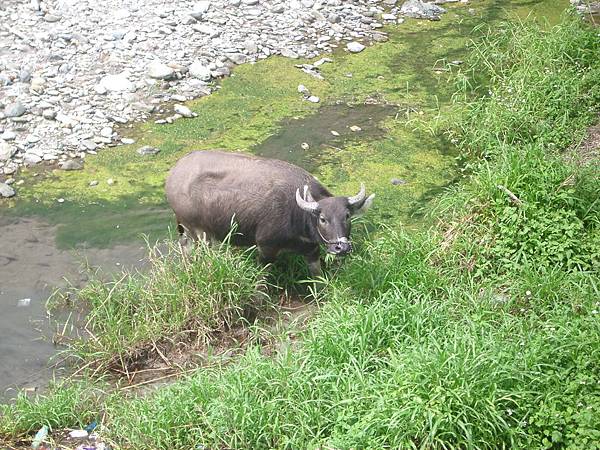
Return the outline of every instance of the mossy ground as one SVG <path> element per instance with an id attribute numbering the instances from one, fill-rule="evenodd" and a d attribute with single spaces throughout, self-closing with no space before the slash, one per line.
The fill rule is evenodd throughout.
<path id="1" fill-rule="evenodd" d="M 325 145 L 311 152 L 310 168 L 327 185 L 340 195 L 353 193 L 361 180 L 379 196 L 372 217 L 393 218 L 396 223 L 406 223 L 421 201 L 452 179 L 455 162 L 445 142 L 437 136 L 433 119 L 450 104 L 451 87 L 447 82 L 448 74 L 446 61 L 461 58 L 471 27 L 481 19 L 462 8 L 452 8 L 445 21 L 435 23 L 414 21 L 388 29 L 390 41 L 371 46 L 359 54 L 351 55 L 341 49 L 331 56 L 333 62 L 322 65 L 323 82 L 297 69 L 294 65 L 305 62 L 278 57 L 237 67 L 230 78 L 222 80 L 219 91 L 209 96 L 188 103 L 199 117 L 180 120 L 171 125 L 156 125 L 152 121 L 122 128 L 120 134 L 137 139 L 134 145 L 105 149 L 96 156 L 86 158 L 85 170 L 73 172 L 51 171 L 34 176 L 33 171 L 25 171 L 20 175 L 27 180 L 7 213 L 21 215 L 36 214 L 58 225 L 58 244 L 63 247 L 81 244 L 104 246 L 133 239 L 143 233 L 153 238 L 164 236 L 172 223 L 164 197 L 164 180 L 169 169 L 179 157 L 192 150 L 218 148 L 234 151 L 257 151 L 268 138 L 296 125 L 292 119 L 313 116 L 325 127 L 328 122 L 328 106 L 350 104 L 359 108 L 365 101 L 394 106 L 379 124 L 380 133 L 363 133 Z M 308 103 L 297 91 L 298 84 L 303 84 L 322 100 L 320 104 Z M 143 145 L 159 146 L 161 152 L 157 156 L 140 157 L 135 150 Z M 404 179 L 406 184 L 394 187 L 390 182 L 391 178 Z M 484 8 L 482 14 L 496 14 L 496 8 Z M 304 133 L 308 141 L 314 130 L 306 129 Z M 285 135 L 280 157 L 285 157 Z M 92 180 L 100 181 L 96 187 L 88 186 Z M 116 182 L 111 187 L 106 182 L 110 177 Z"/>
<path id="2" fill-rule="evenodd" d="M 395 112 L 380 124 L 385 133 L 375 136 L 365 133 L 329 146 L 323 145 L 310 155 L 310 167 L 321 180 L 341 195 L 355 191 L 360 180 L 366 181 L 369 189 L 379 194 L 373 217 L 392 218 L 398 223 L 410 223 L 412 214 L 429 196 L 451 181 L 454 175 L 454 161 L 446 143 L 437 134 L 436 119 L 448 111 L 453 87 L 447 81 L 452 61 L 462 58 L 473 27 L 483 21 L 488 23 L 506 15 L 506 7 L 522 15 L 533 9 L 554 20 L 566 2 L 559 0 L 549 0 L 544 2 L 482 2 L 473 10 L 452 6 L 442 22 L 410 21 L 402 25 L 388 27 L 390 41 L 371 46 L 359 54 L 349 54 L 340 49 L 332 55 L 333 62 L 320 67 L 325 79 L 321 82 L 293 66 L 306 61 L 277 57 L 237 67 L 230 78 L 222 80 L 218 93 L 188 103 L 199 116 L 169 125 L 155 125 L 152 121 L 123 128 L 121 134 L 136 139 L 136 144 L 107 149 L 93 157 L 88 157 L 83 171 L 73 172 L 29 170 L 21 173 L 27 184 L 19 189 L 18 199 L 9 203 L 8 214 L 41 216 L 58 226 L 58 243 L 62 248 L 81 244 L 105 246 L 134 239 L 143 233 L 155 238 L 164 236 L 172 223 L 164 198 L 163 184 L 168 170 L 179 157 L 192 150 L 218 148 L 234 151 L 254 151 L 270 137 L 294 125 L 291 119 L 316 115 L 324 125 L 328 122 L 327 106 L 338 104 L 362 105 L 365 101 L 396 106 Z M 304 101 L 297 91 L 298 84 L 303 84 L 322 99 L 320 105 Z M 162 149 L 157 156 L 140 157 L 135 150 L 143 145 L 152 145 Z M 391 177 L 406 180 L 406 185 L 394 186 L 390 184 Z M 313 130 L 305 129 L 306 139 L 310 139 Z M 100 181 L 96 187 L 88 186 L 92 180 Z M 111 187 L 106 182 L 110 177 L 116 182 Z M 280 157 L 285 157 L 285 141 Z M 62 197 L 65 203 L 56 203 Z"/>

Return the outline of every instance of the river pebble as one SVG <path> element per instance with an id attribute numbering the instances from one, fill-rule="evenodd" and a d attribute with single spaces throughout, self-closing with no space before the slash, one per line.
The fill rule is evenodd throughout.
<path id="1" fill-rule="evenodd" d="M 15 192 L 13 188 L 5 183 L 0 182 L 0 197 L 5 198 L 9 198 L 14 196 Z"/>

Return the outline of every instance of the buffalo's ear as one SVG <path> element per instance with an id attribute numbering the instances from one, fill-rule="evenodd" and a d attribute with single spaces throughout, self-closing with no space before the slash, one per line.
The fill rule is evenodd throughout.
<path id="1" fill-rule="evenodd" d="M 363 202 L 352 207 L 351 206 L 351 210 L 352 216 L 359 216 L 365 213 L 371 206 L 375 197 L 375 194 L 372 194 L 366 198 Z"/>

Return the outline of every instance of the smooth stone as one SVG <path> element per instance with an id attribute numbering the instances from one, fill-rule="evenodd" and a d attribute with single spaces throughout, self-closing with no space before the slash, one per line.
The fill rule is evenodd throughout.
<path id="1" fill-rule="evenodd" d="M 99 85 L 108 91 L 112 92 L 116 92 L 131 91 L 135 88 L 134 84 L 128 78 L 128 72 L 121 72 L 123 73 L 112 75 L 107 75 L 103 77 L 100 81 Z"/>
<path id="2" fill-rule="evenodd" d="M 366 47 L 362 44 L 358 42 L 351 42 L 347 44 L 347 49 L 352 53 L 358 53 L 364 50 Z"/>
<path id="3" fill-rule="evenodd" d="M 87 139 L 81 141 L 81 144 L 85 149 L 90 150 L 94 150 L 97 148 L 97 144 L 91 140 Z"/>
<path id="4" fill-rule="evenodd" d="M 231 72 L 229 68 L 227 67 L 219 67 L 212 71 L 211 73 L 215 78 L 229 76 Z"/>
<path id="5" fill-rule="evenodd" d="M 60 164 L 60 169 L 67 171 L 78 170 L 84 169 L 83 168 L 83 164 L 80 162 L 76 160 L 68 160 Z"/>
<path id="6" fill-rule="evenodd" d="M 286 48 L 285 48 L 281 50 L 281 55 L 288 58 L 294 59 L 298 59 L 299 57 L 298 53 L 290 49 Z"/>
<path id="7" fill-rule="evenodd" d="M 150 155 L 154 155 L 160 152 L 160 149 L 158 148 L 153 147 L 149 146 L 142 146 L 144 147 L 140 147 L 137 151 L 139 155 L 145 156 Z"/>
<path id="8" fill-rule="evenodd" d="M 247 62 L 248 58 L 247 56 L 241 53 L 234 53 L 230 54 L 227 54 L 227 58 L 237 65 Z"/>
<path id="9" fill-rule="evenodd" d="M 112 127 L 103 127 L 100 131 L 100 135 L 103 137 L 107 138 L 111 138 L 113 133 L 113 131 Z"/>
<path id="10" fill-rule="evenodd" d="M 127 138 L 122 138 L 121 141 L 123 144 L 128 145 L 135 143 L 135 139 Z"/>
<path id="11" fill-rule="evenodd" d="M 0 135 L 0 139 L 4 140 L 5 141 L 11 141 L 15 139 L 16 137 L 16 133 L 12 131 L 8 130 L 5 131 L 5 132 Z M 1 156 L 0 158 L 1 160 Z"/>
<path id="12" fill-rule="evenodd" d="M 57 22 L 61 20 L 61 17 L 57 15 L 51 14 L 46 14 L 43 19 L 47 22 L 49 23 L 53 23 Z"/>
<path id="13" fill-rule="evenodd" d="M 50 120 L 54 120 L 56 118 L 57 114 L 58 113 L 54 110 L 50 109 L 46 109 L 42 112 L 42 116 L 46 119 Z"/>
<path id="14" fill-rule="evenodd" d="M 308 88 L 302 84 L 300 84 L 297 89 L 299 93 L 300 93 L 306 96 L 310 96 L 310 92 Z"/>
<path id="15" fill-rule="evenodd" d="M 175 104 L 174 107 L 174 111 L 184 117 L 189 118 L 193 117 L 193 113 L 187 106 L 179 104 Z"/>
<path id="16" fill-rule="evenodd" d="M 406 180 L 396 178 L 392 178 L 391 180 L 391 184 L 394 185 L 403 185 L 407 183 Z"/>
<path id="17" fill-rule="evenodd" d="M 318 103 L 320 102 L 320 98 L 318 96 L 314 96 L 312 95 L 308 97 L 307 100 L 312 103 Z"/>
<path id="18" fill-rule="evenodd" d="M 189 74 L 193 77 L 199 79 L 203 81 L 209 81 L 211 77 L 211 72 L 209 68 L 200 62 L 193 62 L 189 67 Z"/>
<path id="19" fill-rule="evenodd" d="M 16 148 L 12 145 L 6 142 L 2 141 L 0 141 L 0 161 L 6 161 L 10 159 L 16 152 Z"/>
<path id="20" fill-rule="evenodd" d="M 42 161 L 41 157 L 35 154 L 31 153 L 26 153 L 23 158 L 24 163 L 28 165 L 35 165 Z"/>
<path id="21" fill-rule="evenodd" d="M 15 102 L 15 103 L 8 104 L 5 108 L 4 113 L 5 116 L 10 118 L 13 117 L 19 117 L 26 113 L 27 109 L 23 104 L 19 102 Z"/>
<path id="22" fill-rule="evenodd" d="M 209 10 L 210 6 L 210 1 L 197 1 L 192 10 L 194 13 L 198 13 L 202 14 L 207 12 Z"/>
<path id="23" fill-rule="evenodd" d="M 96 186 L 100 183 L 96 180 L 92 180 L 91 182 L 90 180 L 89 186 L 92 187 Z"/>
<path id="24" fill-rule="evenodd" d="M 149 64 L 148 69 L 148 76 L 154 79 L 158 79 L 167 80 L 172 79 L 175 75 L 175 70 L 167 65 L 157 61 L 156 61 Z"/>
<path id="25" fill-rule="evenodd" d="M 0 197 L 7 198 L 14 197 L 15 193 L 14 189 L 8 185 L 4 183 L 0 182 Z"/>

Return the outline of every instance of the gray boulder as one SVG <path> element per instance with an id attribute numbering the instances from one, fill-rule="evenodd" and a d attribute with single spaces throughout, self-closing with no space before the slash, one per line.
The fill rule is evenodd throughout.
<path id="1" fill-rule="evenodd" d="M 400 10 L 401 13 L 406 16 L 419 19 L 435 20 L 440 20 L 440 15 L 446 12 L 445 9 L 432 3 L 423 2 L 422 0 L 406 0 L 403 4 Z"/>
<path id="2" fill-rule="evenodd" d="M 4 183 L 0 182 L 0 197 L 5 198 L 9 198 L 14 196 L 15 192 L 13 188 L 8 185 Z"/>

